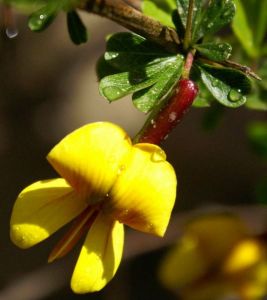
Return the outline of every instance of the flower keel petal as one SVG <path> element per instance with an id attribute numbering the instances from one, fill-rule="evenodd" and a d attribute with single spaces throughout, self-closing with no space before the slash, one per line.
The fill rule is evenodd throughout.
<path id="1" fill-rule="evenodd" d="M 87 236 L 76 265 L 71 281 L 71 287 L 74 292 L 79 293 L 84 293 L 98 291 L 104 287 L 114 276 L 120 263 L 123 250 L 124 236 L 124 232 L 123 225 L 116 221 L 107 218 L 104 214 L 100 214 L 93 224 Z"/>

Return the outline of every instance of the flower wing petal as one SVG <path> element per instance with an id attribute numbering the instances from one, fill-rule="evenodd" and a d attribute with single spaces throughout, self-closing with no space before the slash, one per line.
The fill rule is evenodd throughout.
<path id="1" fill-rule="evenodd" d="M 77 262 L 71 281 L 71 287 L 74 292 L 79 293 L 84 293 L 98 291 L 104 287 L 114 276 L 120 263 L 123 250 L 124 236 L 124 231 L 123 224 L 108 218 L 103 214 L 99 214 L 89 231 Z"/>
<path id="2" fill-rule="evenodd" d="M 124 166 L 114 185 L 109 193 L 111 201 L 107 201 L 105 208 L 110 211 L 114 218 L 138 230 L 163 236 L 167 227 L 172 209 L 175 201 L 176 193 L 176 175 L 171 165 L 166 160 L 166 156 L 163 150 L 158 146 L 151 144 L 137 144 L 133 146 L 131 154 L 124 162 Z"/>
<path id="3" fill-rule="evenodd" d="M 26 188 L 19 194 L 12 211 L 10 232 L 11 240 L 18 246 L 22 248 L 28 248 L 40 242 L 45 239 L 61 227 L 70 221 L 78 215 L 85 209 L 87 205 L 85 201 L 77 197 L 74 191 L 64 179 L 58 178 L 60 179 L 55 179 L 40 181 L 34 183 Z"/>
<path id="4" fill-rule="evenodd" d="M 96 199 L 98 195 L 104 196 L 111 187 L 117 175 L 120 163 L 124 156 L 131 148 L 131 142 L 127 134 L 119 126 L 106 122 L 97 122 L 83 126 L 65 137 L 60 143 L 56 145 L 48 155 L 47 159 L 59 174 L 68 181 L 75 190 L 88 196 L 91 194 L 90 199 L 91 203 Z M 93 195 L 97 195 L 94 199 Z"/>

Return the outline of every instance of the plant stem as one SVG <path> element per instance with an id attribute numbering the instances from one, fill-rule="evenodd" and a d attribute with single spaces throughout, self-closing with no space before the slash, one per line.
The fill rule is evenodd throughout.
<path id="1" fill-rule="evenodd" d="M 190 46 L 191 42 L 192 34 L 192 28 L 193 14 L 194 4 L 194 0 L 189 0 L 189 5 L 188 10 L 187 21 L 185 34 L 184 43 L 184 50 L 188 50 Z"/>
<path id="2" fill-rule="evenodd" d="M 105 17 L 115 22 L 136 33 L 141 35 L 154 42 L 164 47 L 168 51 L 172 53 L 177 53 L 179 49 L 181 43 L 176 31 L 173 29 L 163 25 L 159 22 L 143 14 L 131 6 L 120 0 L 82 0 L 79 4 L 78 8 L 86 11 L 92 13 Z"/>
<path id="3" fill-rule="evenodd" d="M 189 52 L 188 53 L 185 61 L 184 70 L 183 68 L 182 78 L 185 79 L 189 79 L 190 72 L 193 64 L 195 52 L 197 51 L 194 50 Z"/>

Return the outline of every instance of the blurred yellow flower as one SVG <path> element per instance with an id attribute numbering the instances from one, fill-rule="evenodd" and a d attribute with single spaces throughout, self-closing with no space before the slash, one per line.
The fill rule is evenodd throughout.
<path id="1" fill-rule="evenodd" d="M 114 275 L 120 262 L 123 250 L 124 234 L 123 223 L 135 229 L 160 236 L 164 235 L 176 197 L 176 177 L 172 166 L 167 162 L 164 151 L 158 146 L 151 144 L 132 144 L 129 137 L 120 127 L 108 122 L 98 122 L 84 126 L 65 137 L 48 155 L 48 161 L 63 178 L 40 181 L 29 186 L 20 193 L 15 203 L 12 214 L 10 235 L 13 242 L 21 248 L 28 248 L 44 240 L 68 222 L 74 220 L 71 228 L 50 254 L 49 261 L 62 257 L 73 247 L 81 236 L 88 231 L 87 236 L 81 250 L 71 281 L 71 286 L 74 292 L 81 293 L 97 291 L 103 288 Z"/>
<path id="2" fill-rule="evenodd" d="M 244 222 L 236 216 L 228 214 L 216 214 L 199 217 L 188 223 L 181 238 L 175 247 L 173 247 L 163 260 L 160 267 L 159 274 L 162 283 L 169 289 L 179 294 L 182 300 L 221 300 L 230 298 L 244 300 L 262 300 L 267 293 L 267 252 L 266 246 L 260 238 L 253 237 Z"/>

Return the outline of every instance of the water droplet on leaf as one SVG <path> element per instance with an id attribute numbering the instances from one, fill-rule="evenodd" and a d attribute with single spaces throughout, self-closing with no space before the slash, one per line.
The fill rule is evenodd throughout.
<path id="1" fill-rule="evenodd" d="M 14 38 L 18 35 L 18 30 L 19 29 L 15 28 L 8 27 L 8 29 L 7 27 L 5 31 L 7 36 L 7 37 L 11 39 Z"/>
<path id="2" fill-rule="evenodd" d="M 41 31 L 47 28 L 52 22 L 56 16 L 56 11 L 50 9 L 52 8 L 49 7 L 44 7 L 39 10 L 35 12 L 29 17 L 28 24 L 29 28 L 33 31 Z"/>
<path id="3" fill-rule="evenodd" d="M 214 87 L 217 87 L 219 83 L 220 82 L 216 79 L 215 79 L 211 81 L 211 85 Z"/>
<path id="4" fill-rule="evenodd" d="M 241 90 L 237 90 L 233 89 L 229 92 L 228 97 L 228 99 L 233 102 L 236 102 L 242 99 L 243 97 L 242 92 L 241 94 Z"/>

